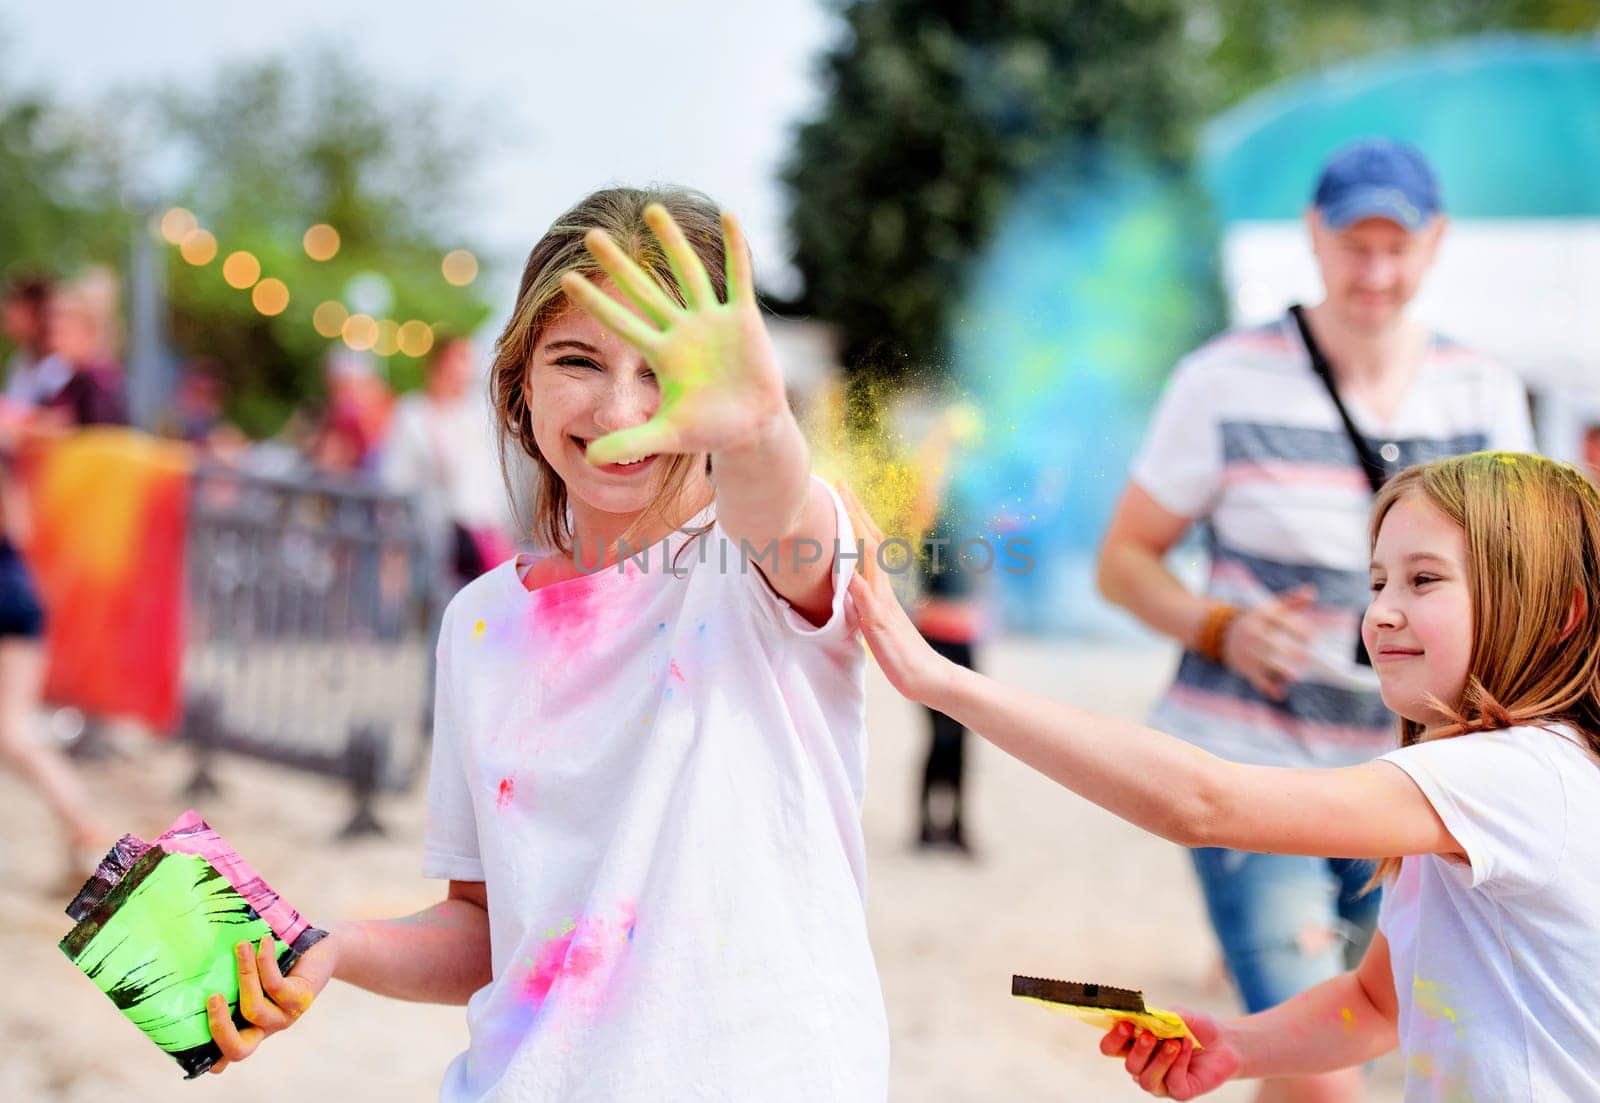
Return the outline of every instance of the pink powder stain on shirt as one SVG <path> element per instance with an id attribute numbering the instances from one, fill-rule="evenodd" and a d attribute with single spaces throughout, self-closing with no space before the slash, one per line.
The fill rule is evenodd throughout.
<path id="1" fill-rule="evenodd" d="M 675 678 L 679 683 L 684 683 L 686 680 L 675 659 L 670 661 L 669 668 L 671 676 Z"/>
<path id="2" fill-rule="evenodd" d="M 596 626 L 595 614 L 599 589 L 591 581 L 575 580 L 558 589 L 535 591 L 530 608 L 530 627 L 536 632 L 553 636 L 565 640 L 577 641 L 590 635 Z"/>
<path id="3" fill-rule="evenodd" d="M 570 1000 L 577 1009 L 591 1015 L 599 1014 L 606 999 L 611 978 L 633 937 L 637 920 L 634 906 L 629 903 L 618 904 L 614 917 L 585 917 L 546 939 L 523 980 L 520 990 L 521 999 L 535 1010 L 541 1009 L 559 982 L 563 1000 Z"/>
<path id="4" fill-rule="evenodd" d="M 496 799 L 496 806 L 502 809 L 508 808 L 515 798 L 515 776 L 509 776 L 504 778 L 499 782 Z"/>
<path id="5" fill-rule="evenodd" d="M 575 579 L 532 592 L 527 612 L 526 631 L 537 640 L 546 656 L 542 676 L 549 680 L 565 683 L 592 660 L 602 659 L 636 618 L 640 600 L 649 596 L 637 587 L 619 583 L 607 574 Z M 635 569 L 624 573 L 637 574 Z"/>

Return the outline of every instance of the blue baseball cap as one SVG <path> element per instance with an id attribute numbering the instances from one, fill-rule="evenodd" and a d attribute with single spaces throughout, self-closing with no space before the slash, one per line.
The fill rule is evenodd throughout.
<path id="1" fill-rule="evenodd" d="M 1313 202 L 1325 225 L 1337 231 L 1368 217 L 1391 220 L 1412 233 L 1426 227 L 1442 209 L 1436 177 L 1421 152 L 1411 145 L 1383 138 L 1368 138 L 1343 147 L 1327 161 L 1318 180 Z"/>

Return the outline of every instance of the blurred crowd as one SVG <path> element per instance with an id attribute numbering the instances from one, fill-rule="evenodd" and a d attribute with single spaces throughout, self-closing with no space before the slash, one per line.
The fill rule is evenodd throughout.
<path id="1" fill-rule="evenodd" d="M 396 395 L 373 356 L 333 345 L 325 361 L 324 394 L 309 397 L 274 437 L 254 442 L 227 419 L 226 366 L 207 354 L 185 360 L 168 402 L 150 428 L 159 435 L 188 442 L 205 458 L 277 478 L 326 478 L 415 497 L 431 547 L 470 578 L 488 558 L 510 548 L 513 523 L 490 422 L 481 364 L 469 335 L 438 334 L 428 358 L 423 385 L 415 394 Z M 121 358 L 120 287 L 113 273 L 98 268 L 73 282 L 58 284 L 39 276 L 15 279 L 3 290 L 4 336 L 10 346 L 3 391 L 7 421 L 42 428 L 129 423 L 128 386 Z"/>
<path id="2" fill-rule="evenodd" d="M 75 556 L 117 561 L 110 588 L 128 598 L 137 586 L 152 600 L 170 592 L 152 581 L 151 568 L 170 577 L 171 598 L 181 591 L 183 567 L 170 544 L 129 555 L 129 546 L 149 542 L 140 519 L 102 517 L 108 512 L 156 515 L 150 480 L 112 469 L 156 458 L 185 472 L 202 463 L 292 486 L 388 494 L 409 499 L 432 592 L 440 603 L 455 588 L 513 553 L 517 531 L 495 444 L 481 365 L 468 335 L 437 334 L 419 390 L 397 396 L 374 358 L 335 345 L 325 364 L 325 393 L 309 397 L 272 439 L 252 440 L 228 419 L 227 366 L 206 355 L 184 361 L 165 402 L 143 426 L 131 424 L 129 376 L 123 364 L 120 281 L 109 269 L 94 269 L 66 283 L 34 275 L 14 278 L 0 290 L 5 345 L 10 347 L 0 399 L 0 758 L 44 797 L 61 827 L 67 882 L 84 877 L 113 838 L 96 815 L 60 739 L 41 738 L 38 717 L 47 704 L 89 713 L 91 707 L 55 690 L 61 665 L 115 666 L 114 643 L 100 646 L 118 615 L 83 617 L 85 606 L 108 604 L 84 586 Z M 180 620 L 148 625 L 153 639 L 126 643 L 152 651 L 170 644 L 172 682 L 183 649 Z M 87 492 L 68 491 L 64 525 L 62 482 Z M 78 456 L 66 465 L 58 460 L 75 447 Z M 97 452 L 85 430 L 100 434 Z M 124 669 L 124 681 L 145 675 Z"/>

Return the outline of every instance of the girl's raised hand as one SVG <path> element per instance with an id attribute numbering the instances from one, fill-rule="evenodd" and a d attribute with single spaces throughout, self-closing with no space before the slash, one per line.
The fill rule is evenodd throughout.
<path id="1" fill-rule="evenodd" d="M 644 219 L 661 242 L 685 302 L 680 305 L 603 231 L 590 231 L 584 243 L 614 285 L 639 309 L 636 315 L 580 274 L 570 272 L 562 281 L 566 294 L 610 331 L 640 352 L 655 371 L 662 399 L 656 414 L 646 424 L 609 434 L 588 445 L 587 460 L 596 466 L 659 453 L 725 452 L 753 445 L 788 410 L 781 376 L 755 297 L 750 257 L 742 232 L 731 212 L 721 215 L 726 258 L 727 302 L 720 301 L 702 262 L 664 206 L 653 204 L 644 211 Z"/>
<path id="2" fill-rule="evenodd" d="M 923 703 L 936 690 L 941 675 L 954 665 L 936 653 L 915 628 L 892 589 L 889 576 L 878 560 L 885 536 L 850 489 L 841 482 L 836 484 L 858 539 L 863 544 L 858 570 L 850 576 L 849 587 L 861 629 L 873 656 L 895 689 L 906 697 Z"/>
<path id="3" fill-rule="evenodd" d="M 1218 1023 L 1207 1015 L 1182 1011 L 1182 1017 L 1202 1048 L 1197 1050 L 1190 1039 L 1162 1041 L 1149 1032 L 1123 1022 L 1104 1035 L 1100 1043 L 1101 1054 L 1123 1060 L 1126 1070 L 1146 1092 L 1158 1097 L 1189 1100 L 1211 1091 L 1230 1079 L 1239 1068 L 1239 1057 Z"/>

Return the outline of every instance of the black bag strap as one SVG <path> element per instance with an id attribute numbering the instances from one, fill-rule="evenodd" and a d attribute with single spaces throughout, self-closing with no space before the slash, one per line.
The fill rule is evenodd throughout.
<path id="1" fill-rule="evenodd" d="M 1350 441 L 1354 448 L 1374 494 L 1378 492 L 1389 476 L 1388 469 L 1357 429 L 1336 388 L 1330 363 L 1316 341 L 1304 316 L 1304 306 L 1295 303 L 1289 308 L 1309 357 L 1313 369 L 1323 383 L 1340 417 Z"/>

